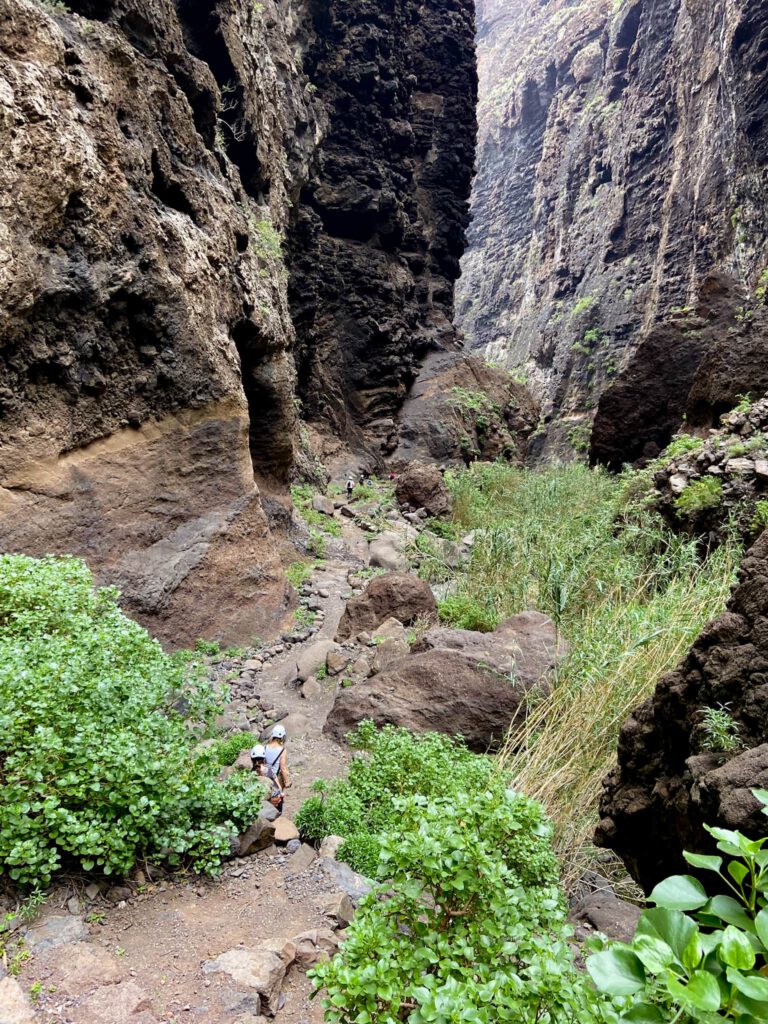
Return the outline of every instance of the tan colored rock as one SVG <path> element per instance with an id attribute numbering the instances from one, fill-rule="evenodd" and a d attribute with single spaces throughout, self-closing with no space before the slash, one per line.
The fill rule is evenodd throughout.
<path id="1" fill-rule="evenodd" d="M 82 995 L 98 987 L 118 984 L 126 971 L 112 954 L 100 946 L 85 942 L 62 946 L 54 965 L 56 976 L 56 990 L 67 995 Z"/>
<path id="2" fill-rule="evenodd" d="M 0 1023 L 5 1024 L 35 1024 L 35 1014 L 25 994 L 17 980 L 9 975 L 0 979 Z"/>
<path id="3" fill-rule="evenodd" d="M 276 823 L 260 816 L 239 838 L 238 857 L 244 857 L 252 855 L 272 845 L 276 829 Z"/>
<path id="4" fill-rule="evenodd" d="M 424 508 L 430 516 L 445 516 L 451 511 L 451 499 L 437 466 L 413 461 L 398 476 L 396 484 L 396 496 L 399 503 L 417 509 Z"/>
<path id="5" fill-rule="evenodd" d="M 409 647 L 405 639 L 400 639 L 390 638 L 377 645 L 372 661 L 372 669 L 374 673 L 380 672 L 409 653 Z"/>
<path id="6" fill-rule="evenodd" d="M 310 676 L 303 684 L 301 690 L 301 694 L 304 699 L 311 700 L 317 700 L 322 694 L 322 687 L 318 680 L 314 676 Z"/>
<path id="7" fill-rule="evenodd" d="M 371 638 L 375 641 L 381 641 L 391 639 L 405 641 L 407 634 L 404 626 L 399 620 L 393 617 L 389 617 L 378 627 L 373 632 Z"/>
<path id="8" fill-rule="evenodd" d="M 276 843 L 286 843 L 294 839 L 299 839 L 300 835 L 296 826 L 292 820 L 284 815 L 283 815 L 274 822 L 274 839 Z"/>
<path id="9" fill-rule="evenodd" d="M 335 860 L 339 848 L 344 841 L 343 837 L 335 835 L 329 835 L 323 839 L 319 849 L 319 857 L 328 857 Z"/>
<path id="10" fill-rule="evenodd" d="M 286 965 L 281 956 L 269 949 L 257 947 L 236 947 L 221 954 L 215 959 L 204 963 L 202 969 L 204 974 L 217 973 L 225 973 L 237 983 L 257 992 L 262 997 L 262 1008 L 272 1015 L 276 1013 L 283 981 L 286 971 Z"/>
<path id="11" fill-rule="evenodd" d="M 99 988 L 81 1004 L 77 1019 L 79 1024 L 114 1024 L 119 1021 L 126 1022 L 140 1019 L 146 1024 L 157 1019 L 152 1012 L 152 1001 L 146 991 L 133 981 L 129 980 L 115 985 L 107 985 Z"/>
<path id="12" fill-rule="evenodd" d="M 351 922 L 355 913 L 355 909 L 348 895 L 344 893 L 331 895 L 321 904 L 321 910 L 324 915 L 332 919 L 335 923 L 335 928 L 346 928 Z"/>
<path id="13" fill-rule="evenodd" d="M 302 844 L 298 850 L 289 857 L 287 867 L 289 874 L 298 874 L 308 869 L 314 862 L 317 858 L 318 854 L 312 847 L 307 844 Z"/>
<path id="14" fill-rule="evenodd" d="M 351 658 L 351 654 L 347 651 L 340 650 L 336 651 L 330 651 L 327 656 L 326 662 L 329 674 L 334 675 L 340 674 L 346 669 L 350 662 Z"/>
<path id="15" fill-rule="evenodd" d="M 339 651 L 339 645 L 331 640 L 324 639 L 316 641 L 300 651 L 297 661 L 297 678 L 303 682 L 318 672 L 326 663 L 327 658 L 330 653 Z"/>

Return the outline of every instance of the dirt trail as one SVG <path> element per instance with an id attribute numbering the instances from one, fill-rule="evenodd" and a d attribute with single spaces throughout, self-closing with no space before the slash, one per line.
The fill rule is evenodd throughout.
<path id="1" fill-rule="evenodd" d="M 292 856 L 274 847 L 262 853 L 227 864 L 222 879 L 147 880 L 114 907 L 100 897 L 93 903 L 66 906 L 66 892 L 50 901 L 30 934 L 34 955 L 19 977 L 26 992 L 38 993 L 35 1021 L 50 1024 L 175 1024 L 255 1024 L 262 1021 L 253 992 L 223 973 L 205 974 L 202 965 L 230 949 L 257 945 L 261 940 L 287 939 L 310 930 L 330 927 L 320 908 L 339 888 L 320 869 L 317 861 L 308 867 L 296 863 L 307 851 Z M 367 548 L 364 534 L 353 525 L 344 524 L 344 542 L 332 545 L 338 554 L 317 571 L 310 582 L 325 616 L 319 631 L 275 658 L 254 677 L 253 689 L 265 703 L 285 711 L 292 785 L 287 794 L 285 814 L 293 818 L 317 778 L 333 778 L 345 770 L 350 754 L 321 735 L 339 681 L 323 678 L 319 696 L 305 700 L 296 684 L 286 682 L 297 656 L 321 639 L 333 639 L 349 593 L 348 572 Z M 319 1024 L 322 1020 L 322 1005 L 308 1000 L 311 988 L 304 972 L 292 966 L 283 985 L 284 1003 L 277 1015 L 279 1024 Z M 46 950 L 46 937 L 54 943 Z M 0 1024 L 7 1024 L 0 1011 Z"/>

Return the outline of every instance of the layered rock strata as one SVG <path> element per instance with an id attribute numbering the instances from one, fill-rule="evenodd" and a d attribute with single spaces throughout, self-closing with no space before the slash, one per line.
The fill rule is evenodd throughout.
<path id="1" fill-rule="evenodd" d="M 521 367 L 544 402 L 544 417 L 535 450 L 541 456 L 578 452 L 613 466 L 658 454 L 684 418 L 708 427 L 744 393 L 761 394 L 768 382 L 768 320 L 759 310 L 768 280 L 768 229 L 766 195 L 768 147 L 768 0 L 622 0 L 585 0 L 577 5 L 568 0 L 478 0 L 480 91 L 478 176 L 472 201 L 473 219 L 459 292 L 459 322 L 473 343 L 508 365 Z"/>
<path id="2" fill-rule="evenodd" d="M 174 642 L 187 643 L 202 633 L 240 644 L 277 626 L 289 595 L 259 491 L 280 493 L 302 459 L 296 416 L 295 334 L 289 303 L 284 241 L 290 221 L 296 223 L 289 254 L 305 301 L 324 290 L 319 316 L 310 320 L 297 308 L 302 394 L 310 407 L 337 408 L 338 388 L 351 395 L 356 416 L 332 418 L 345 440 L 354 424 L 372 425 L 377 388 L 390 419 L 429 340 L 450 343 L 451 288 L 461 254 L 474 133 L 471 1 L 306 4 L 298 0 L 71 0 L 66 7 L 37 0 L 0 0 L 0 281 L 0 547 L 35 554 L 70 551 L 87 557 L 100 580 L 119 584 L 130 612 Z"/>

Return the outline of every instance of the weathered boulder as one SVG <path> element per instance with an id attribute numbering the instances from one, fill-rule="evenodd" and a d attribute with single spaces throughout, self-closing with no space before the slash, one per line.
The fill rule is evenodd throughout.
<path id="1" fill-rule="evenodd" d="M 406 626 L 422 616 L 436 616 L 437 606 L 429 585 L 411 573 L 390 573 L 373 579 L 362 593 L 348 602 L 337 631 L 337 640 L 345 640 L 364 631 L 372 633 L 389 618 L 395 618 Z"/>
<path id="2" fill-rule="evenodd" d="M 25 994 L 17 980 L 9 975 L 0 979 L 0 1020 L 5 1024 L 34 1024 L 35 1014 Z"/>
<path id="3" fill-rule="evenodd" d="M 258 947 L 236 947 L 203 964 L 202 969 L 204 974 L 225 973 L 240 985 L 254 990 L 260 995 L 263 1009 L 272 1016 L 277 1012 L 282 983 L 286 972 L 286 965 L 281 956 L 271 950 Z"/>
<path id="4" fill-rule="evenodd" d="M 408 540 L 403 534 L 390 530 L 381 533 L 369 543 L 369 564 L 374 567 L 378 567 L 395 572 L 405 571 L 408 567 L 409 561 L 406 553 L 408 548 Z"/>
<path id="5" fill-rule="evenodd" d="M 317 671 L 326 665 L 328 655 L 339 651 L 338 645 L 333 641 L 325 639 L 317 641 L 301 651 L 297 659 L 297 678 L 303 683 L 318 672 Z"/>
<path id="6" fill-rule="evenodd" d="M 619 899 L 613 891 L 607 888 L 588 895 L 573 906 L 569 915 L 570 922 L 575 926 L 576 936 L 583 941 L 596 932 L 600 932 L 609 938 L 623 942 L 630 942 L 634 935 L 641 912 L 638 906 Z"/>
<path id="7" fill-rule="evenodd" d="M 690 653 L 675 670 L 661 679 L 653 695 L 635 710 L 621 730 L 617 767 L 605 780 L 596 841 L 618 852 L 635 879 L 647 890 L 662 878 L 683 869 L 682 850 L 711 852 L 712 840 L 704 830 L 704 823 L 738 829 L 756 838 L 766 833 L 766 820 L 750 789 L 768 786 L 768 532 L 764 534 L 744 558 L 737 587 L 725 613 L 709 623 L 695 643 Z M 701 709 L 725 707 L 736 729 L 734 750 L 722 751 L 707 728 Z"/>
<path id="8" fill-rule="evenodd" d="M 451 498 L 439 469 L 434 465 L 413 461 L 398 476 L 396 486 L 396 497 L 401 506 L 409 506 L 415 509 L 424 508 L 430 516 L 444 516 L 451 512 Z"/>
<path id="9" fill-rule="evenodd" d="M 479 751 L 498 748 L 511 724 L 525 714 L 526 696 L 535 687 L 548 691 L 548 674 L 565 648 L 558 643 L 553 622 L 539 613 L 530 612 L 506 621 L 494 634 L 442 628 L 429 630 L 407 655 L 372 678 L 338 694 L 324 730 L 339 741 L 363 719 L 370 718 L 380 725 L 393 724 L 417 731 L 433 730 L 453 735 L 462 734 L 470 748 Z"/>
<path id="10" fill-rule="evenodd" d="M 242 857 L 252 855 L 271 845 L 274 839 L 275 831 L 275 823 L 260 816 L 238 839 L 238 844 L 237 856 Z"/>

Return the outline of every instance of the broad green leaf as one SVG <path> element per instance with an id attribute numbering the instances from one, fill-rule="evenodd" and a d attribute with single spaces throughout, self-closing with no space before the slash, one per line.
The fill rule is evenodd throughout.
<path id="1" fill-rule="evenodd" d="M 632 995 L 642 990 L 646 983 L 645 971 L 640 960 L 630 948 L 619 945 L 587 958 L 587 969 L 597 988 L 614 996 Z"/>
<path id="2" fill-rule="evenodd" d="M 741 903 L 729 896 L 720 895 L 712 898 L 703 909 L 703 913 L 717 917 L 726 923 L 750 932 L 753 926 L 752 920 Z"/>
<path id="3" fill-rule="evenodd" d="M 685 852 L 683 854 L 685 859 L 691 866 L 702 869 L 717 872 L 721 870 L 723 861 L 722 858 L 715 855 L 707 855 Z"/>
<path id="4" fill-rule="evenodd" d="M 749 874 L 749 870 L 741 861 L 731 861 L 729 864 L 727 869 L 730 876 L 736 881 L 737 885 L 740 885 Z"/>
<path id="5" fill-rule="evenodd" d="M 726 965 L 742 970 L 751 970 L 755 963 L 756 959 L 755 953 L 746 935 L 734 926 L 728 925 L 723 933 L 720 945 L 720 957 Z"/>
<path id="6" fill-rule="evenodd" d="M 663 940 L 647 935 L 638 935 L 633 941 L 632 948 L 641 961 L 647 971 L 653 974 L 660 974 L 674 962 L 675 956 L 673 949 Z"/>
<path id="7" fill-rule="evenodd" d="M 729 967 L 726 975 L 729 982 L 734 985 L 736 989 L 748 998 L 758 1001 L 768 1001 L 768 978 L 763 977 L 755 974 L 744 975 L 734 968 Z"/>
<path id="8" fill-rule="evenodd" d="M 681 961 L 682 965 L 689 974 L 696 970 L 700 965 L 704 952 L 700 936 L 697 930 L 692 936 L 682 955 Z"/>
<path id="9" fill-rule="evenodd" d="M 693 1007 L 706 1012 L 714 1012 L 720 1008 L 721 1003 L 720 988 L 714 976 L 704 971 L 697 971 L 690 978 L 687 984 L 682 984 L 678 979 L 671 975 L 667 978 L 667 987 L 673 998 L 684 1005 Z"/>
<path id="10" fill-rule="evenodd" d="M 620 1017 L 620 1024 L 664 1024 L 667 1019 L 662 1013 L 658 1007 L 646 1003 L 642 1003 L 635 1006 Z"/>
<path id="11" fill-rule="evenodd" d="M 768 790 L 759 788 L 751 790 L 753 796 L 761 803 L 764 804 L 763 813 L 768 813 Z"/>
<path id="12" fill-rule="evenodd" d="M 757 915 L 754 922 L 756 933 L 765 949 L 768 950 L 768 909 L 762 909 Z"/>
<path id="13" fill-rule="evenodd" d="M 686 948 L 692 937 L 697 931 L 696 925 L 693 920 L 681 912 L 659 907 L 648 909 L 641 914 L 637 928 L 637 935 L 644 934 L 658 937 L 668 944 L 674 951 L 677 958 L 681 959 Z"/>
<path id="14" fill-rule="evenodd" d="M 655 887 L 648 898 L 650 902 L 667 909 L 685 911 L 695 910 L 705 905 L 708 901 L 708 897 L 702 884 L 692 876 L 684 875 L 675 875 L 664 880 Z"/>

